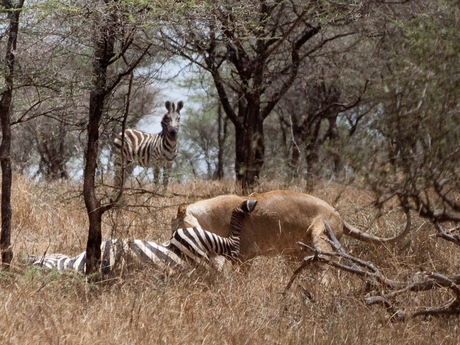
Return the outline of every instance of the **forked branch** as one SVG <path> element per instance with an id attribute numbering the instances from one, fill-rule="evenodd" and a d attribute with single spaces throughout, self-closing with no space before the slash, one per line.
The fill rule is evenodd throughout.
<path id="1" fill-rule="evenodd" d="M 460 246 L 460 236 L 455 234 L 454 235 L 448 234 L 444 231 L 438 222 L 436 222 L 435 225 L 435 227 L 437 231 L 437 236 L 455 244 Z"/>
<path id="2" fill-rule="evenodd" d="M 434 280 L 440 285 L 449 287 L 455 295 L 452 299 L 447 302 L 439 307 L 435 308 L 430 308 L 426 310 L 417 312 L 412 315 L 412 317 L 421 316 L 436 315 L 460 315 L 460 289 L 458 285 L 450 278 L 444 276 L 437 273 L 432 273 L 427 276 Z"/>
<path id="3" fill-rule="evenodd" d="M 312 247 L 300 242 L 297 243 L 312 252 L 316 255 L 304 258 L 304 259 L 301 265 L 294 273 L 285 289 L 289 289 L 293 281 L 300 272 L 311 262 L 322 262 L 339 269 L 355 274 L 360 277 L 374 280 L 383 285 L 393 288 L 401 288 L 405 284 L 401 282 L 391 280 L 385 277 L 375 266 L 368 262 L 347 254 L 333 233 L 327 222 L 325 222 L 326 232 L 329 238 L 322 238 L 331 245 L 335 252 L 325 252 Z M 344 258 L 348 264 L 346 265 L 334 260 L 332 260 L 337 257 Z"/>
<path id="4" fill-rule="evenodd" d="M 411 291 L 425 291 L 441 287 L 447 287 L 454 293 L 454 297 L 444 304 L 438 307 L 431 308 L 413 313 L 411 317 L 423 316 L 456 315 L 460 315 L 460 280 L 460 274 L 450 277 L 446 277 L 437 273 L 421 273 L 428 279 L 418 282 L 408 282 L 396 281 L 386 278 L 375 266 L 368 262 L 347 254 L 336 238 L 328 224 L 324 222 L 328 238 L 322 238 L 332 246 L 334 252 L 325 252 L 312 247 L 300 242 L 297 243 L 315 254 L 304 258 L 301 264 L 295 271 L 285 289 L 285 291 L 289 289 L 295 279 L 303 269 L 313 262 L 322 262 L 341 270 L 352 273 L 362 278 L 371 279 L 375 282 L 388 288 L 397 290 L 378 296 L 374 296 L 364 299 L 367 305 L 378 304 L 384 306 L 394 319 L 403 321 L 406 317 L 405 313 L 399 310 L 390 303 L 389 299 L 403 293 Z M 446 234 L 437 224 L 438 236 L 445 238 L 453 238 L 456 245 L 459 237 Z M 348 264 L 343 264 L 335 260 L 337 257 L 345 259 Z"/>

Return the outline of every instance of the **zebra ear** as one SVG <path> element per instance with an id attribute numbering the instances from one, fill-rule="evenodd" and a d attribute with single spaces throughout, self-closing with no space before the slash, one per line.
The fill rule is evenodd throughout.
<path id="1" fill-rule="evenodd" d="M 177 110 L 178 114 L 183 107 L 183 102 L 181 101 L 179 101 L 177 105 Z"/>
<path id="2" fill-rule="evenodd" d="M 171 113 L 171 103 L 170 101 L 166 101 L 165 104 L 165 106 L 169 113 L 170 111 Z"/>

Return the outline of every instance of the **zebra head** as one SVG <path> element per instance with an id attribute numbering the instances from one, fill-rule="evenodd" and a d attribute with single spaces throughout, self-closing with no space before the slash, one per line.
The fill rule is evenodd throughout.
<path id="1" fill-rule="evenodd" d="M 180 111 L 184 105 L 182 101 L 178 102 L 176 109 L 175 104 L 169 101 L 165 101 L 165 106 L 168 111 L 163 117 L 161 122 L 163 133 L 165 133 L 169 136 L 175 136 L 179 130 L 180 122 Z"/>

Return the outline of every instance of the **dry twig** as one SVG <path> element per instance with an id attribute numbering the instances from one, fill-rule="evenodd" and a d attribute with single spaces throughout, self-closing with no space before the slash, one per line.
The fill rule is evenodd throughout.
<path id="1" fill-rule="evenodd" d="M 313 262 L 322 262 L 341 270 L 352 273 L 360 277 L 370 279 L 388 288 L 397 290 L 388 293 L 381 296 L 374 296 L 364 299 L 367 305 L 379 304 L 385 307 L 395 320 L 404 320 L 406 317 L 405 313 L 397 309 L 390 303 L 388 299 L 400 294 L 410 291 L 425 291 L 440 287 L 447 287 L 453 291 L 456 296 L 441 306 L 418 311 L 411 315 L 412 318 L 419 316 L 426 316 L 430 315 L 434 316 L 445 315 L 460 315 L 460 280 L 460 274 L 450 277 L 446 277 L 437 273 L 426 274 L 427 279 L 423 281 L 413 283 L 396 281 L 386 278 L 375 266 L 368 262 L 347 254 L 340 244 L 327 223 L 325 221 L 326 231 L 329 238 L 322 238 L 333 246 L 334 252 L 325 252 L 312 247 L 301 242 L 297 242 L 315 254 L 304 258 L 301 264 L 295 271 L 285 289 L 288 290 L 291 286 L 294 280 L 306 266 Z M 449 235 L 442 231 L 441 227 L 437 223 L 438 236 L 460 245 L 460 241 L 458 237 Z M 346 265 L 338 262 L 333 258 L 343 258 L 347 261 Z"/>
<path id="2" fill-rule="evenodd" d="M 460 236 L 458 235 L 452 235 L 445 233 L 438 222 L 436 222 L 435 225 L 437 232 L 436 236 L 437 236 L 455 244 L 460 246 Z"/>

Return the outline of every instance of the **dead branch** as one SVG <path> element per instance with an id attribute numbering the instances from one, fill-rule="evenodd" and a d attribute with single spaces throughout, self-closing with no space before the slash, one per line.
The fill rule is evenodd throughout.
<path id="1" fill-rule="evenodd" d="M 405 285 L 405 282 L 394 281 L 387 278 L 373 265 L 370 263 L 361 259 L 354 257 L 344 252 L 324 252 L 309 246 L 301 242 L 298 242 L 299 245 L 303 246 L 317 255 L 313 255 L 314 261 L 323 262 L 334 267 L 357 275 L 361 277 L 375 280 L 381 284 L 391 288 L 399 288 Z M 331 259 L 325 257 L 325 256 L 336 257 L 341 257 L 357 265 L 351 266 L 345 265 Z M 322 238 L 327 242 L 331 244 L 335 250 L 334 243 L 330 239 Z M 368 270 L 361 269 L 363 268 Z"/>
<path id="2" fill-rule="evenodd" d="M 304 294 L 310 301 L 314 303 L 315 301 L 314 297 L 302 284 L 298 283 L 297 282 L 297 286 L 302 290 Z"/>
<path id="3" fill-rule="evenodd" d="M 436 308 L 431 308 L 421 311 L 416 312 L 412 315 L 412 319 L 418 316 L 430 316 L 453 315 L 459 315 L 460 313 L 460 301 L 456 298 L 455 297 L 441 306 Z"/>
<path id="4" fill-rule="evenodd" d="M 305 267 L 312 262 L 317 261 L 318 261 L 317 255 L 315 255 L 311 256 L 305 257 L 299 267 L 295 270 L 288 283 L 285 289 L 285 291 L 289 290 L 293 282 L 297 276 Z"/>
<path id="5" fill-rule="evenodd" d="M 364 278 L 373 279 L 383 285 L 393 288 L 400 288 L 405 283 L 390 280 L 383 276 L 381 272 L 371 264 L 367 262 L 349 255 L 344 252 L 340 253 L 336 252 L 324 252 L 309 246 L 301 242 L 298 242 L 299 245 L 303 246 L 314 253 L 315 255 L 304 258 L 300 266 L 294 272 L 285 290 L 288 290 L 294 280 L 307 265 L 313 262 L 321 262 L 344 271 L 352 273 Z M 345 265 L 331 259 L 327 258 L 327 256 L 336 257 L 341 257 L 351 262 L 353 266 Z M 368 268 L 371 272 L 360 269 L 357 265 Z M 332 245 L 333 242 L 329 240 Z"/>
<path id="6" fill-rule="evenodd" d="M 450 300 L 441 306 L 436 308 L 430 308 L 426 310 L 417 312 L 412 315 L 413 318 L 419 316 L 428 316 L 451 315 L 460 315 L 460 289 L 458 285 L 451 279 L 440 274 L 436 273 L 432 273 L 427 276 L 433 279 L 438 283 L 443 286 L 447 286 L 454 292 L 455 296 Z"/>
<path id="7" fill-rule="evenodd" d="M 391 314 L 391 318 L 394 320 L 399 321 L 404 321 L 406 318 L 406 314 L 402 311 L 396 308 L 386 299 L 381 296 L 373 296 L 373 297 L 366 299 L 366 304 L 369 305 L 378 304 L 384 306 L 389 313 Z"/>
<path id="8" fill-rule="evenodd" d="M 460 236 L 458 235 L 451 235 L 444 232 L 442 228 L 438 222 L 436 222 L 435 225 L 437 232 L 436 236 L 437 236 L 453 243 L 460 246 Z"/>
<path id="9" fill-rule="evenodd" d="M 322 251 L 300 242 L 297 243 L 315 254 L 304 258 L 301 264 L 295 271 L 285 289 L 286 292 L 291 286 L 294 280 L 306 266 L 314 262 L 322 262 L 341 270 L 352 273 L 363 278 L 371 279 L 388 288 L 398 289 L 381 296 L 374 296 L 365 298 L 366 305 L 372 305 L 376 304 L 384 306 L 388 312 L 393 316 L 391 318 L 399 321 L 407 319 L 405 313 L 393 306 L 389 299 L 403 293 L 411 291 L 425 291 L 440 287 L 446 287 L 453 291 L 455 296 L 447 302 L 441 306 L 427 309 L 422 311 L 418 311 L 411 315 L 411 318 L 421 316 L 460 315 L 460 280 L 460 274 L 450 277 L 446 277 L 437 273 L 431 273 L 427 274 L 420 272 L 428 278 L 422 281 L 413 283 L 396 281 L 386 278 L 380 271 L 380 270 L 370 263 L 347 254 L 335 236 L 327 223 L 325 221 L 326 233 L 329 238 L 322 238 L 332 246 L 334 252 L 326 252 Z M 347 265 L 337 262 L 334 258 L 344 258 L 347 262 Z M 454 237 L 445 233 L 438 224 L 438 234 L 441 233 L 449 237 Z"/>
<path id="10" fill-rule="evenodd" d="M 346 254 L 345 251 L 333 232 L 332 230 L 326 221 L 324 221 L 325 226 L 326 230 L 326 234 L 327 234 L 330 240 L 330 242 L 326 239 L 326 241 L 330 243 L 332 247 L 339 253 L 344 254 Z M 350 260 L 348 260 L 348 264 L 353 268 L 358 269 L 358 267 Z"/>

